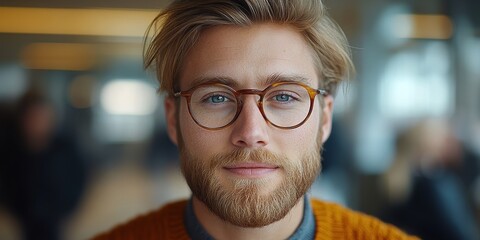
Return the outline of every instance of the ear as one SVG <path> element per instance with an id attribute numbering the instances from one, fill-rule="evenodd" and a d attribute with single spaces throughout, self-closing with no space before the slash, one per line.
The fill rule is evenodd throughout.
<path id="1" fill-rule="evenodd" d="M 175 99 L 172 97 L 166 97 L 164 102 L 165 112 L 167 127 L 168 134 L 172 142 L 176 145 L 178 145 L 177 130 L 177 112 L 176 114 L 177 108 L 175 103 Z"/>
<path id="2" fill-rule="evenodd" d="M 321 126 L 323 135 L 322 136 L 322 142 L 323 144 L 327 140 L 330 135 L 332 127 L 333 109 L 333 103 L 334 105 L 333 97 L 330 95 L 324 97 L 324 103 L 322 111 L 322 122 Z"/>

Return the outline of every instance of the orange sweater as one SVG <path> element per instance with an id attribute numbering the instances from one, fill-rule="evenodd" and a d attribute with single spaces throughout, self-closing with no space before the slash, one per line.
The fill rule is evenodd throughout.
<path id="1" fill-rule="evenodd" d="M 356 239 L 360 240 L 365 239 L 372 239 L 405 240 L 418 238 L 408 236 L 392 225 L 386 224 L 373 217 L 344 208 L 336 204 L 323 202 L 318 200 L 311 200 L 313 210 L 316 222 L 316 240 L 345 239 Z M 129 222 L 119 226 L 108 232 L 94 238 L 93 240 L 155 240 L 159 239 L 172 240 L 185 240 L 190 239 L 187 234 L 183 221 L 187 201 L 181 201 L 169 204 L 158 210 L 143 216 L 138 217 Z"/>

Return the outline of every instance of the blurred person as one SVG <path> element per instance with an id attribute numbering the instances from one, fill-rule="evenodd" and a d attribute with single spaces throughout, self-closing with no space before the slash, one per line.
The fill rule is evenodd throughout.
<path id="1" fill-rule="evenodd" d="M 41 91 L 32 89 L 26 92 L 24 96 L 19 100 L 15 121 L 11 130 L 7 144 L 3 145 L 2 164 L 1 174 L 4 187 L 6 205 L 20 225 L 22 231 L 23 239 L 47 239 L 52 240 L 61 239 L 61 228 L 62 222 L 75 208 L 83 190 L 85 179 L 85 167 L 76 146 L 70 138 L 57 134 L 56 114 L 53 105 Z"/>
<path id="2" fill-rule="evenodd" d="M 166 92 L 165 106 L 169 138 L 179 147 L 182 172 L 193 194 L 191 199 L 172 203 L 120 226 L 95 238 L 100 239 L 334 239 L 413 239 L 394 227 L 383 223 L 377 219 L 333 204 L 310 198 L 306 193 L 321 170 L 320 150 L 331 131 L 333 97 L 337 84 L 353 70 L 348 47 L 342 31 L 327 16 L 323 4 L 316 0 L 244 0 L 240 1 L 216 0 L 205 1 L 177 0 L 155 19 L 151 26 L 156 33 L 145 54 L 146 66 L 155 65 L 161 91 Z"/>
<path id="3" fill-rule="evenodd" d="M 382 218 L 386 221 L 396 225 L 406 231 L 427 240 L 432 239 L 438 240 L 445 239 L 473 240 L 480 238 L 476 223 L 474 207 L 465 186 L 470 184 L 461 180 L 471 178 L 465 176 L 464 172 L 471 172 L 471 169 L 466 169 L 462 166 L 470 166 L 477 161 L 471 158 L 469 153 L 455 136 L 453 130 L 446 121 L 437 119 L 428 119 L 417 123 L 403 132 L 398 136 L 396 145 L 397 149 L 395 159 L 392 166 L 385 176 L 385 184 L 389 205 Z"/>

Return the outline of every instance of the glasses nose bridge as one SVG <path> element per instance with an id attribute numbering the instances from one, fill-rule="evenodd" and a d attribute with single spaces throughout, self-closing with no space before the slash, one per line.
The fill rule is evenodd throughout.
<path id="1" fill-rule="evenodd" d="M 264 94 L 265 93 L 261 90 L 255 89 L 244 89 L 236 91 L 237 94 L 236 94 L 239 99 L 239 100 L 243 100 L 239 97 L 246 95 L 258 95 L 259 97 L 257 103 L 260 103 L 263 98 Z"/>
<path id="2" fill-rule="evenodd" d="M 242 99 L 242 96 L 249 95 L 257 95 L 259 96 L 258 100 L 255 101 L 257 106 L 262 114 L 263 115 L 263 109 L 262 103 L 264 95 L 264 91 L 256 89 L 244 89 L 236 91 L 236 93 L 238 100 L 240 111 L 243 107 L 244 101 L 244 99 Z"/>
<path id="3" fill-rule="evenodd" d="M 255 100 L 256 104 L 258 109 L 262 115 L 264 119 L 268 121 L 264 113 L 263 109 L 263 105 L 262 103 L 264 95 L 264 91 L 256 89 L 244 89 L 236 91 L 236 93 L 238 101 L 238 113 L 237 117 L 243 109 L 244 101 L 244 99 L 242 99 L 242 96 L 249 95 L 257 95 L 259 96 L 258 100 Z"/>

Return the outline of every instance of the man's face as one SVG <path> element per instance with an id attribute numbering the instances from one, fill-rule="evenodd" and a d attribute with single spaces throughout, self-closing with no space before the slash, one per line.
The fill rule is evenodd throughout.
<path id="1" fill-rule="evenodd" d="M 182 98 L 177 109 L 173 99 L 166 99 L 166 107 L 169 135 L 180 148 L 182 170 L 194 195 L 219 217 L 235 225 L 246 227 L 258 227 L 267 225 L 283 218 L 306 192 L 320 170 L 320 151 L 321 145 L 329 135 L 331 123 L 332 97 L 325 97 L 323 108 L 317 95 L 310 118 L 302 125 L 296 129 L 283 130 L 268 124 L 263 117 L 256 103 L 258 96 L 245 94 L 243 109 L 235 122 L 228 127 L 218 130 L 207 130 L 196 124 L 188 112 L 186 99 Z M 314 89 L 319 87 L 319 81 L 310 49 L 301 35 L 288 25 L 266 24 L 258 24 L 248 27 L 220 26 L 211 28 L 203 32 L 198 41 L 186 57 L 180 76 L 180 90 L 187 90 L 199 84 L 198 79 L 230 79 L 229 85 L 237 90 L 249 88 L 264 90 L 267 86 L 264 82 L 272 76 L 299 76 L 307 80 L 307 84 Z"/>

